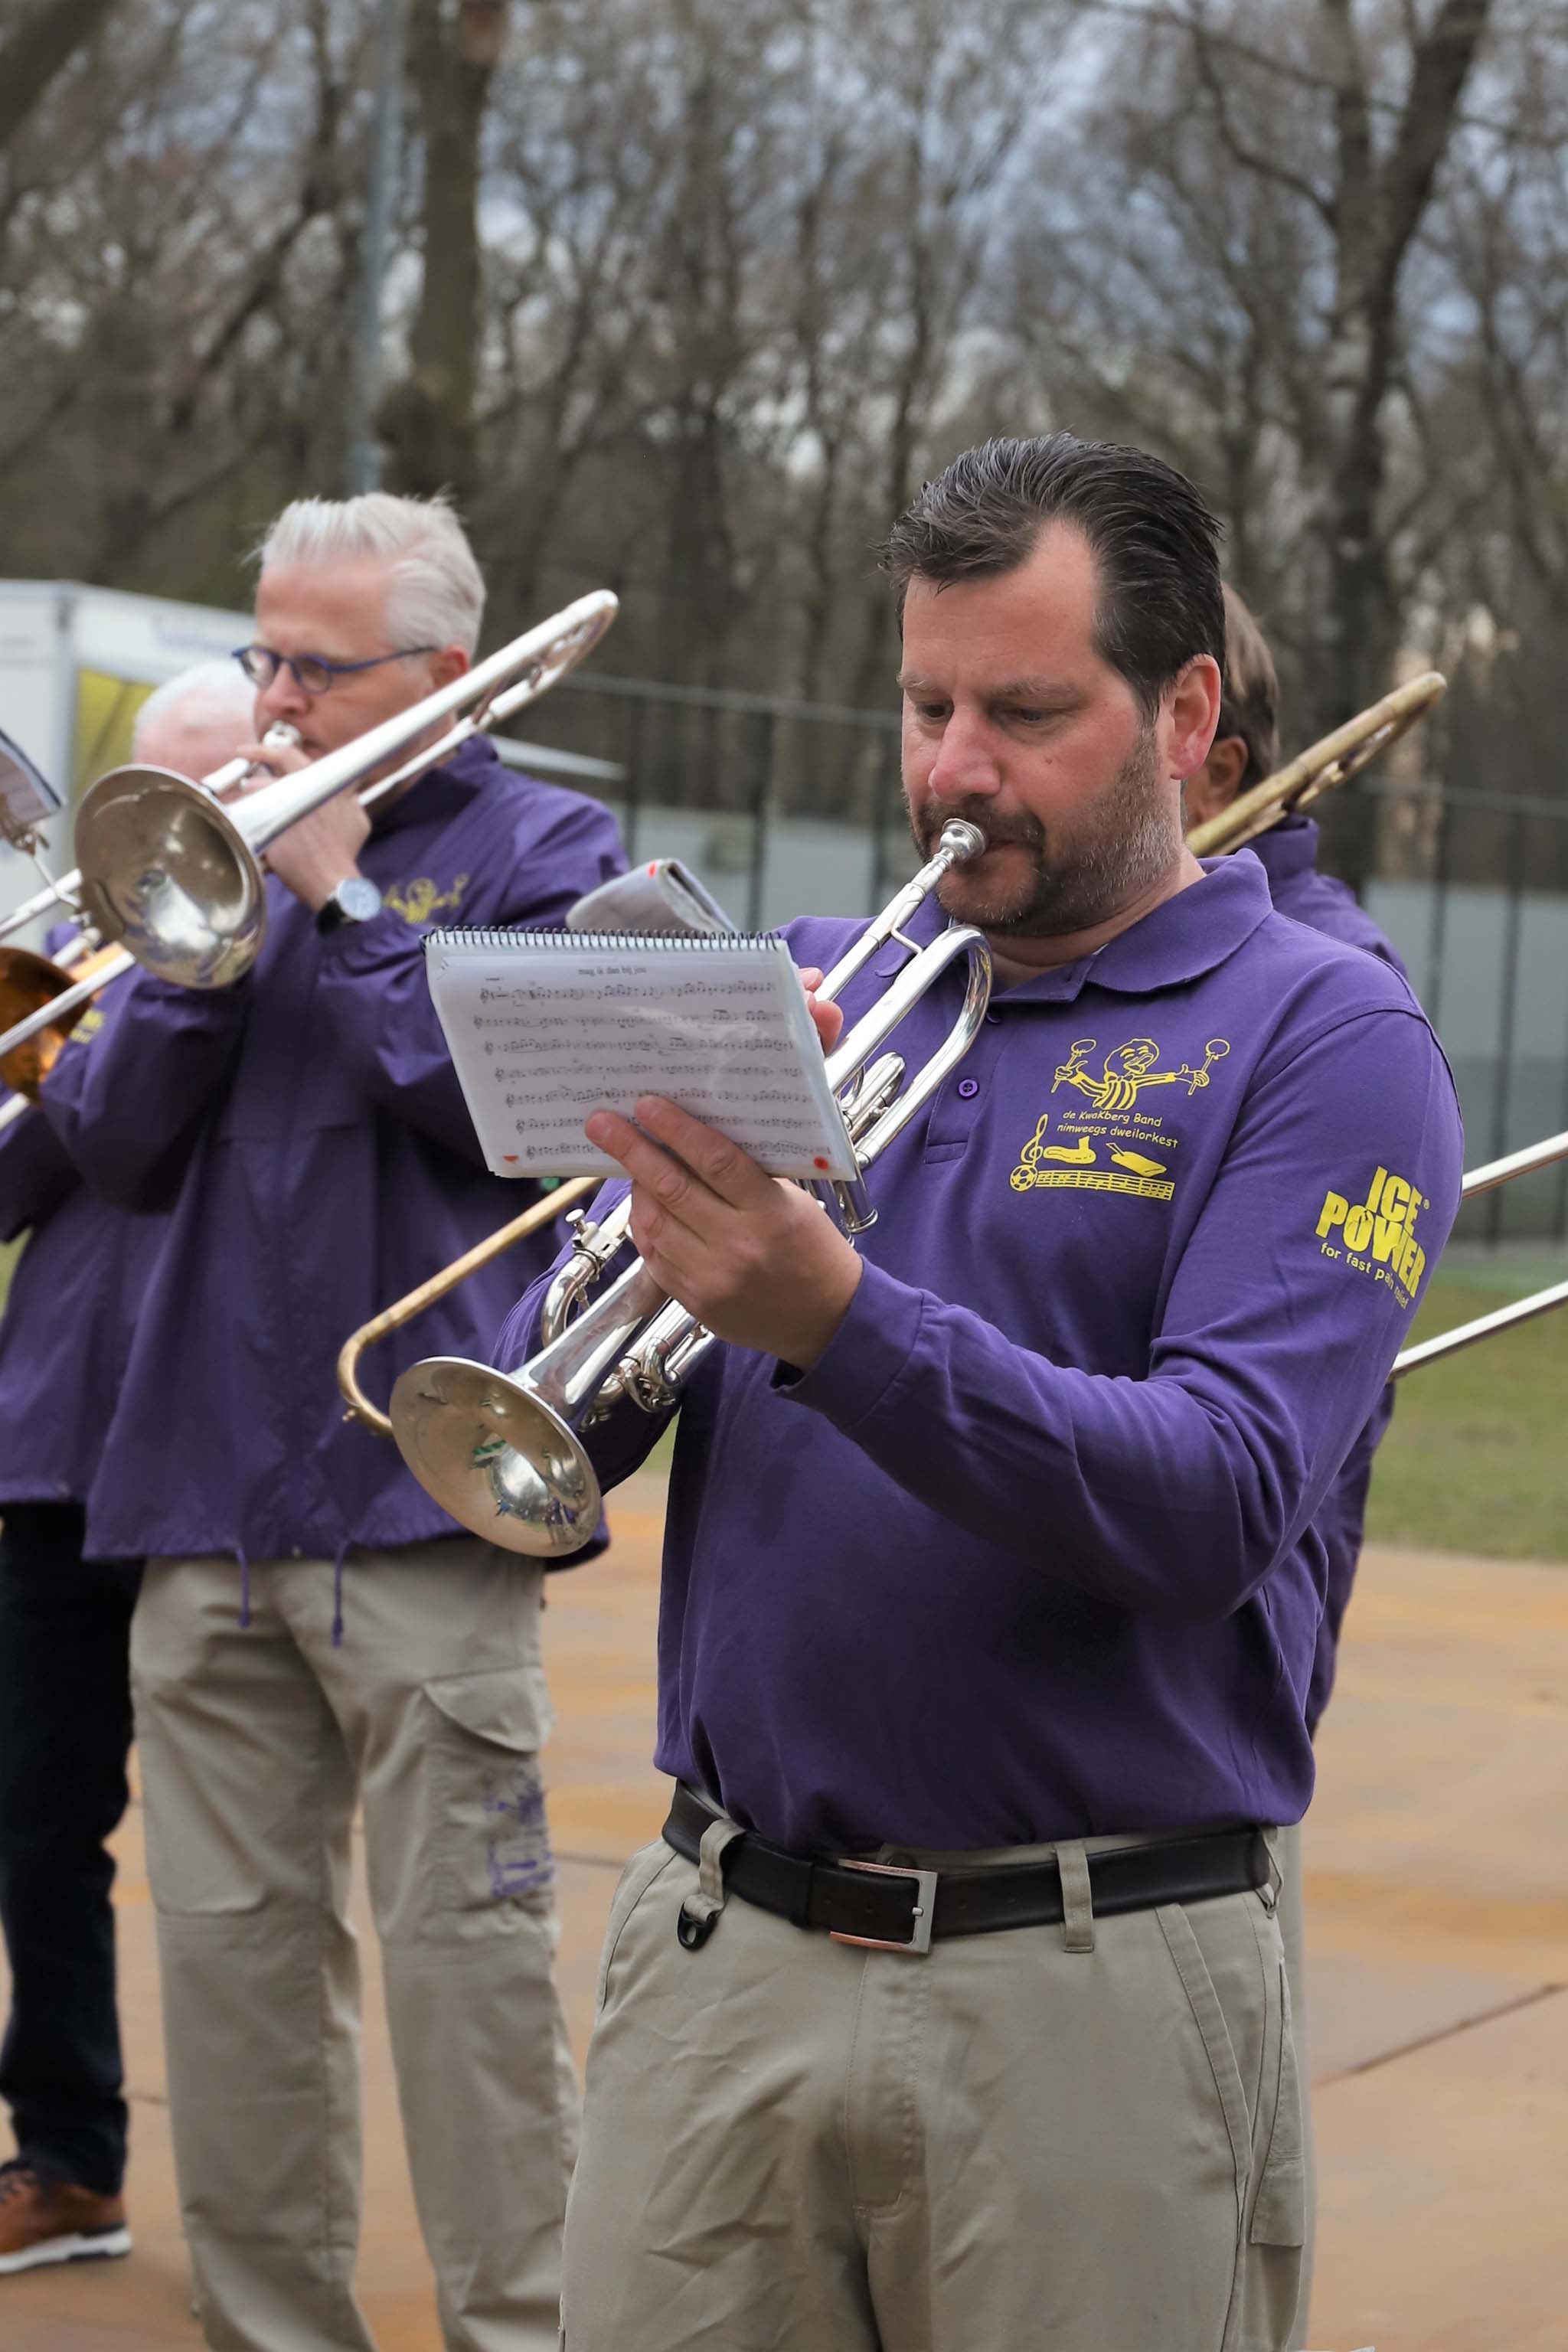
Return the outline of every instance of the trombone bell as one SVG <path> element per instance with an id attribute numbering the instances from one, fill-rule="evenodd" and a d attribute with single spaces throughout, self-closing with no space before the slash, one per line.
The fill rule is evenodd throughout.
<path id="1" fill-rule="evenodd" d="M 433 1357 L 407 1368 L 395 1386 L 388 1409 L 401 1453 L 420 1483 L 453 1518 L 504 1550 L 548 1559 L 575 1552 L 593 1537 L 601 1515 L 601 1486 L 584 1448 L 564 1420 L 531 1390 L 489 1367 L 459 1358 Z"/>
<path id="2" fill-rule="evenodd" d="M 237 978 L 252 964 L 265 937 L 267 911 L 262 877 L 241 828 L 205 784 L 157 767 L 129 765 L 104 775 L 82 803 L 76 829 L 82 902 L 94 927 L 165 980 L 197 988 L 222 987 Z"/>

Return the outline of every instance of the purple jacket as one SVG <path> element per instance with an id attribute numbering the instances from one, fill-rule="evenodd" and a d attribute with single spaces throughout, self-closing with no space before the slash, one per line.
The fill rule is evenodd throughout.
<path id="1" fill-rule="evenodd" d="M 1313 1735 L 1332 1691 L 1341 1633 L 1362 1548 L 1373 1457 L 1393 1417 L 1396 1390 L 1386 1385 L 1366 1426 L 1358 1436 L 1325 1502 L 1318 1525 L 1327 1551 L 1327 1589 L 1307 1706 L 1308 1729 Z M 1293 919 L 1374 956 L 1407 980 L 1406 969 L 1394 946 L 1365 913 L 1345 883 L 1317 871 L 1318 825 L 1298 815 L 1285 821 L 1247 845 L 1264 866 L 1275 908 Z"/>
<path id="2" fill-rule="evenodd" d="M 131 1206 L 172 1201 L 169 1234 L 150 1286 L 89 1507 L 88 1547 L 100 1557 L 232 1553 L 242 1559 L 342 1555 L 350 1546 L 394 1547 L 455 1532 L 384 1440 L 345 1420 L 333 1367 L 350 1330 L 528 1204 L 529 1190 L 486 1172 L 427 991 L 422 940 L 431 919 L 489 924 L 550 923 L 624 863 L 614 820 L 588 798 L 509 773 L 478 738 L 380 817 L 360 859 L 386 898 L 376 919 L 321 938 L 308 909 L 272 880 L 268 939 L 253 972 L 225 991 L 186 991 L 137 972 L 118 993 L 91 1054 L 63 1057 L 42 1093 L 48 1118 L 101 1194 Z M 373 1388 L 421 1355 L 483 1349 L 522 1272 L 552 1254 L 543 1236 L 468 1282 L 366 1361 Z"/>
<path id="3" fill-rule="evenodd" d="M 121 1385 L 137 1309 L 165 1223 L 161 1217 L 131 1213 L 100 1201 L 86 1186 L 47 1119 L 36 1108 L 0 1134 L 0 1241 L 31 1229 L 14 1272 L 0 1332 L 0 1503 L 86 1501 Z M 89 1012 L 69 1037 L 68 1055 L 81 1055 L 101 1025 L 101 1013 Z M 49 933 L 51 954 L 73 935 L 68 924 Z"/>
<path id="4" fill-rule="evenodd" d="M 963 1850 L 1093 1833 L 1298 1820 L 1313 1785 L 1304 1711 L 1327 1569 L 1314 1518 L 1384 1379 L 1456 1210 L 1463 1146 L 1451 1076 L 1418 1006 L 1398 977 L 1274 914 L 1257 863 L 1233 858 L 1089 958 L 1001 994 L 970 1053 L 869 1178 L 879 1217 L 860 1244 L 867 1270 L 840 1331 L 806 1375 L 732 1346 L 710 1349 L 689 1385 L 677 1425 L 660 1615 L 658 1764 L 710 1792 L 740 1822 L 801 1851 L 867 1851 L 881 1841 Z M 956 967 L 902 1025 L 897 1049 L 921 1061 L 952 1023 L 963 984 Z M 647 1454 L 658 1424 L 625 1407 L 590 1439 L 611 1483 Z M 799 961 L 831 963 L 856 927 L 813 920 L 788 933 Z M 533 1345 L 542 1280 L 510 1318 L 495 1361 L 513 1366 Z M 901 959 L 895 947 L 844 992 L 853 1020 Z M 943 919 L 928 905 L 910 929 L 929 938 Z"/>

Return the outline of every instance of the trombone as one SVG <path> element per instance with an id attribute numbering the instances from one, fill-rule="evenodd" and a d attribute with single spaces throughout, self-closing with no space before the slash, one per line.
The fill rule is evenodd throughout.
<path id="1" fill-rule="evenodd" d="M 0 922 L 0 942 L 56 907 L 64 907 L 73 917 L 81 915 L 79 897 L 83 877 L 79 866 L 50 881 L 46 887 L 11 910 Z M 216 797 L 221 795 L 256 772 L 251 763 L 237 758 L 200 781 L 200 789 Z M 286 722 L 279 722 L 268 731 L 267 741 L 298 743 L 298 731 Z"/>
<path id="2" fill-rule="evenodd" d="M 1396 1358 L 1389 1377 L 1398 1381 L 1411 1371 L 1568 1304 L 1568 1280 L 1539 1291 L 1405 1349 Z M 1535 1171 L 1568 1159 L 1567 1130 L 1478 1168 L 1464 1178 L 1461 1188 L 1462 1202 L 1492 1190 Z"/>
<path id="3" fill-rule="evenodd" d="M 590 651 L 609 627 L 618 605 L 615 595 L 604 590 L 582 598 L 448 684 L 294 774 L 284 774 L 226 809 L 201 785 L 171 772 L 132 765 L 107 773 L 84 796 L 76 826 L 83 905 L 100 934 L 122 944 L 140 964 L 162 978 L 195 988 L 225 986 L 248 969 L 262 947 L 267 919 L 262 857 L 271 841 L 345 790 L 363 785 L 389 760 L 407 752 L 438 722 L 460 711 L 474 710 L 416 759 L 362 794 L 362 804 L 374 804 L 401 782 L 447 755 L 479 728 L 488 707 L 503 686 L 513 687 L 512 709 L 542 695 Z"/>
<path id="4" fill-rule="evenodd" d="M 52 907 L 68 908 L 82 928 L 58 961 L 28 950 L 0 945 L 0 1020 L 7 1024 L 0 1037 L 0 1079 L 22 1097 L 33 1099 L 93 998 L 133 963 L 123 950 L 103 942 L 83 915 L 78 899 L 82 878 L 79 868 L 55 880 L 0 922 L 0 940 Z M 200 789 L 217 796 L 265 769 L 237 758 L 201 781 Z M 285 721 L 270 728 L 264 741 L 273 745 L 298 744 L 298 730 Z M 21 1113 L 12 1105 L 0 1111 L 0 1130 Z"/>
<path id="5" fill-rule="evenodd" d="M 1407 681 L 1299 754 L 1295 759 L 1241 795 L 1227 809 L 1191 828 L 1186 836 L 1186 846 L 1197 856 L 1219 856 L 1234 851 L 1336 786 L 1345 783 L 1399 738 L 1443 698 L 1447 683 L 1440 672 L 1429 671 Z"/>
<path id="6" fill-rule="evenodd" d="M 340 1355 L 339 1383 L 353 1414 L 395 1439 L 409 1467 L 450 1516 L 507 1549 L 549 1558 L 578 1549 L 597 1525 L 602 1494 L 581 1433 L 624 1400 L 653 1414 L 677 1402 L 680 1382 L 712 1342 L 712 1334 L 660 1288 L 637 1258 L 589 1306 L 582 1303 L 623 1246 L 630 1227 L 629 1198 L 621 1200 L 596 1226 L 574 1207 L 574 1255 L 551 1285 L 543 1311 L 541 1350 L 513 1376 L 466 1359 L 432 1357 L 407 1369 L 394 1387 L 389 1417 L 368 1406 L 356 1375 L 363 1349 L 411 1318 L 456 1283 L 593 1189 L 596 1180 L 584 1179 L 553 1193 L 353 1334 Z M 949 821 L 932 857 L 860 935 L 825 979 L 818 997 L 828 1002 L 893 938 L 911 952 L 885 992 L 827 1058 L 827 1072 L 861 1172 L 848 1182 L 813 1186 L 835 1205 L 846 1232 L 857 1235 L 876 1221 L 863 1175 L 917 1114 L 974 1042 L 990 1000 L 992 959 L 981 931 L 952 926 L 921 950 L 904 938 L 903 928 L 952 866 L 984 851 L 984 835 L 963 820 Z M 968 965 L 963 1004 L 944 1041 L 911 1076 L 900 1055 L 882 1051 L 892 1033 L 952 963 Z"/>
<path id="7" fill-rule="evenodd" d="M 119 945 L 118 957 L 0 1034 L 0 1061 L 41 1029 L 76 1012 L 92 994 L 137 964 L 169 981 L 198 988 L 226 985 L 248 969 L 263 944 L 267 917 L 262 859 L 267 846 L 292 825 L 417 741 L 436 723 L 471 705 L 468 714 L 360 794 L 366 808 L 450 756 L 471 736 L 542 696 L 587 654 L 609 628 L 618 606 L 615 594 L 602 590 L 579 600 L 507 646 L 459 678 L 298 772 L 279 777 L 226 808 L 213 793 L 246 772 L 241 761 L 198 782 L 156 767 L 132 765 L 110 772 L 85 794 L 78 820 L 79 873 L 68 878 L 96 930 Z"/>

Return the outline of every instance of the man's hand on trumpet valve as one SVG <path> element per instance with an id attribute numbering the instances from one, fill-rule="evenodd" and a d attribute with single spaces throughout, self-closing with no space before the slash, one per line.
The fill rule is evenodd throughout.
<path id="1" fill-rule="evenodd" d="M 266 864 L 310 910 L 319 912 L 342 882 L 359 872 L 358 856 L 371 831 L 370 820 L 356 793 L 345 791 L 280 834 L 266 851 Z M 265 786 L 274 775 L 294 772 L 309 765 L 315 755 L 300 747 L 256 741 L 239 746 L 239 755 L 258 763 L 258 774 L 245 788 L 247 793 Z"/>
<path id="2" fill-rule="evenodd" d="M 859 1257 L 809 1193 L 770 1176 L 727 1139 L 661 1097 L 648 1097 L 637 1105 L 637 1126 L 610 1111 L 598 1112 L 586 1125 L 590 1139 L 621 1161 L 633 1181 L 632 1239 L 657 1280 L 720 1338 L 765 1352 L 804 1370 L 816 1361 L 838 1327 L 861 1278 Z M 837 1004 L 816 1001 L 821 969 L 806 968 L 800 973 L 824 1050 L 830 1051 L 843 1030 L 844 1014 Z"/>
<path id="3" fill-rule="evenodd" d="M 596 1112 L 585 1125 L 589 1139 L 620 1162 L 633 1181 L 631 1239 L 656 1280 L 720 1339 L 768 1354 L 804 1370 L 815 1363 L 835 1335 L 859 1285 L 862 1261 L 815 1198 L 795 1184 L 772 1178 L 729 1139 L 662 1097 L 647 1097 L 636 1104 L 637 1125 L 609 1110 Z M 828 1043 L 842 1023 L 837 1007 L 812 1003 L 813 1016 Z"/>

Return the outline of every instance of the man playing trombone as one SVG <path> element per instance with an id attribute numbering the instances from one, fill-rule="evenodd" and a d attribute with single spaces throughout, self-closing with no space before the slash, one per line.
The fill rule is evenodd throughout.
<path id="1" fill-rule="evenodd" d="M 584 796 L 510 774 L 480 735 L 367 814 L 349 793 L 324 803 L 270 845 L 268 938 L 254 971 L 226 988 L 182 988 L 139 971 L 118 995 L 93 1053 L 45 1087 L 45 1112 L 106 1196 L 170 1203 L 169 1236 L 143 1308 L 88 1514 L 93 1549 L 148 1559 L 132 1647 L 177 2166 L 206 2340 L 289 2352 L 365 2352 L 372 2341 L 352 2291 L 360 2202 L 356 1954 L 346 1912 L 353 1809 L 359 1801 L 412 2179 L 451 2352 L 519 2352 L 555 2346 L 560 2223 L 574 2126 L 571 2071 L 552 1973 L 555 1916 L 538 1755 L 550 1722 L 538 1654 L 539 1571 L 458 1534 L 376 1438 L 342 1423 L 332 1369 L 344 1329 L 492 1227 L 502 1189 L 485 1171 L 426 990 L 422 939 L 432 915 L 479 924 L 550 923 L 624 863 L 611 817 Z M 331 752 L 468 671 L 479 630 L 484 585 L 461 527 L 446 506 L 378 495 L 287 508 L 263 542 L 254 641 L 237 656 L 256 688 L 253 755 L 286 769 Z M 514 1287 L 500 1268 L 451 1302 L 451 1337 L 471 1349 Z M 279 719 L 298 730 L 297 752 L 258 740 Z"/>
<path id="2" fill-rule="evenodd" d="M 1255 617 L 1237 591 L 1226 587 L 1226 687 L 1213 744 L 1203 765 L 1185 782 L 1184 805 L 1188 828 L 1219 817 L 1240 795 L 1263 783 L 1279 768 L 1279 680 L 1269 647 Z M 1393 1418 L 1394 1389 L 1385 1385 L 1321 1505 L 1315 1526 L 1323 1549 L 1324 1601 L 1304 1710 L 1308 1734 L 1313 1738 L 1332 1687 L 1342 1627 L 1360 1555 L 1374 1454 Z M 1405 967 L 1394 948 L 1342 881 L 1317 869 L 1319 825 L 1298 810 L 1248 840 L 1246 847 L 1262 863 L 1276 910 L 1376 958 L 1405 979 Z M 1316 2192 L 1307 2026 L 1305 1935 L 1300 1824 L 1282 1825 L 1279 1854 L 1282 1880 L 1278 1908 L 1289 1979 L 1302 2084 L 1306 2217 L 1302 2296 L 1291 2347 L 1305 2344 L 1315 2236 Z"/>
<path id="3" fill-rule="evenodd" d="M 986 837 L 906 929 L 919 944 L 952 917 L 984 930 L 999 983 L 975 1045 L 869 1177 L 879 1216 L 857 1250 L 814 1202 L 657 1097 L 588 1125 L 633 1180 L 632 1237 L 652 1276 L 726 1343 L 698 1360 L 676 1432 L 661 1609 L 658 1763 L 681 1783 L 663 1838 L 629 1864 L 612 1911 L 567 2238 L 562 2338 L 571 2352 L 874 2352 L 1282 2347 L 1298 2302 L 1302 2225 L 1300 2113 L 1268 1843 L 1311 1793 L 1305 1704 L 1323 1586 L 1314 1515 L 1374 1401 L 1456 1208 L 1461 1139 L 1450 1076 L 1417 1005 L 1395 976 L 1275 915 L 1255 860 L 1203 868 L 1182 846 L 1180 785 L 1208 751 L 1219 709 L 1225 635 L 1213 522 L 1189 484 L 1153 459 L 1063 435 L 969 450 L 925 488 L 888 542 L 903 631 L 904 785 L 921 852 L 958 816 Z M 612 1483 L 645 1454 L 658 1423 L 619 1406 L 585 1441 Z M 918 1003 L 898 1041 L 913 1068 L 953 1023 L 956 974 Z M 816 920 L 790 933 L 802 963 L 832 965 L 852 928 Z M 502 1365 L 528 1358 L 546 1286 L 537 1283 L 506 1328 Z M 841 994 L 848 1019 L 864 1013 L 891 960 L 877 956 Z M 1142 1078 L 1186 1066 L 1208 1081 L 1152 1090 Z M 1104 1082 L 1095 1099 L 1059 1081 L 1066 1067 Z M 1331 1202 L 1362 1208 L 1352 1248 Z"/>
<path id="4" fill-rule="evenodd" d="M 1226 688 L 1214 742 L 1203 765 L 1187 781 L 1183 800 L 1189 826 L 1219 816 L 1241 794 L 1269 777 L 1279 764 L 1278 677 L 1267 640 L 1241 596 L 1226 586 Z M 1405 979 L 1405 968 L 1395 949 L 1342 881 L 1317 870 L 1319 827 L 1310 817 L 1293 812 L 1247 844 L 1264 867 L 1278 911 L 1373 956 Z M 1393 1416 L 1394 1389 L 1388 1386 L 1347 1459 L 1319 1522 L 1328 1553 L 1325 1605 L 1306 1709 L 1309 1732 L 1314 1733 L 1331 1690 L 1340 1633 L 1360 1553 L 1373 1456 Z"/>

